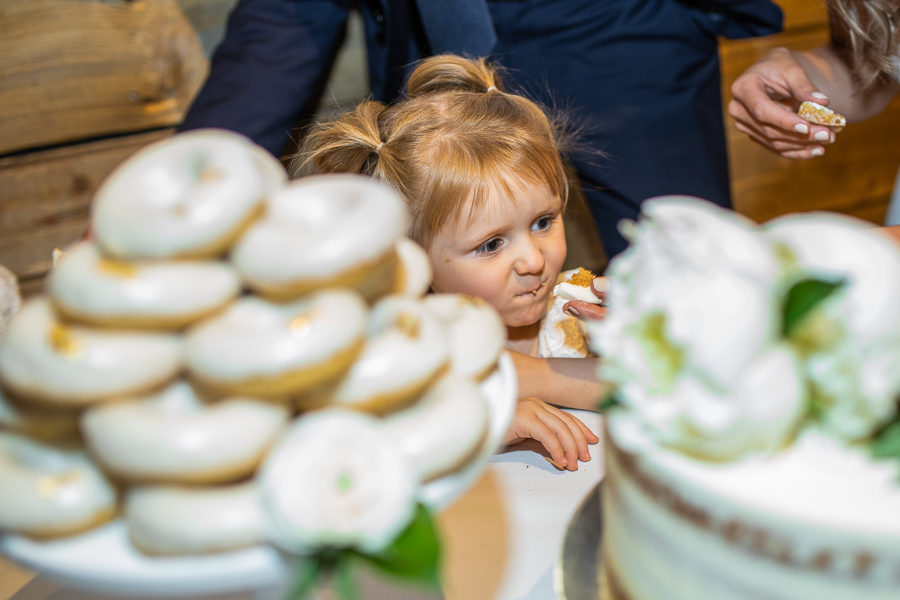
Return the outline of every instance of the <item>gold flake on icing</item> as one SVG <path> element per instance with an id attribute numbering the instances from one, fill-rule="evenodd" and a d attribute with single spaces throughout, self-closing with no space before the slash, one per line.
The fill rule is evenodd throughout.
<path id="1" fill-rule="evenodd" d="M 100 259 L 98 263 L 98 268 L 102 273 L 113 276 L 124 278 L 134 278 L 137 274 L 137 268 L 131 263 L 124 261 L 109 259 Z"/>
<path id="2" fill-rule="evenodd" d="M 81 352 L 81 346 L 72 334 L 68 327 L 58 324 L 54 324 L 51 328 L 48 335 L 48 340 L 52 348 L 58 353 L 65 356 L 75 356 Z"/>
<path id="3" fill-rule="evenodd" d="M 412 339 L 417 339 L 421 335 L 419 318 L 413 315 L 406 313 L 401 313 L 396 319 L 392 326 L 402 334 Z"/>

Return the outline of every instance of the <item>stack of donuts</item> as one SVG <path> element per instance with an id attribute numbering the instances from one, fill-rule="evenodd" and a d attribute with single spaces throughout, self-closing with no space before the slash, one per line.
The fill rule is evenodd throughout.
<path id="1" fill-rule="evenodd" d="M 9 323 L 0 345 L 0 530 L 42 538 L 75 534 L 121 517 L 135 546 L 148 553 L 192 553 L 228 550 L 278 540 L 267 509 L 279 492 L 260 488 L 261 472 L 277 473 L 286 459 L 267 464 L 287 441 L 327 420 L 364 421 L 401 456 L 416 486 L 462 467 L 482 446 L 488 427 L 488 409 L 477 384 L 494 371 L 505 341 L 505 329 L 495 311 L 481 301 L 456 295 L 424 295 L 430 283 L 429 260 L 422 249 L 406 237 L 406 205 L 392 189 L 362 176 L 314 176 L 288 182 L 280 163 L 243 136 L 220 130 L 201 130 L 174 136 L 145 148 L 117 168 L 99 188 L 92 207 L 92 238 L 64 251 L 50 273 L 45 294 L 28 300 Z M 291 482 L 302 491 L 320 484 L 310 481 Z"/>

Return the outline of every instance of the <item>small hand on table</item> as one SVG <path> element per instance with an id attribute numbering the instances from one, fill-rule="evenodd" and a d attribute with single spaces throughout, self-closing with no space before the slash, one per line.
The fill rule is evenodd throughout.
<path id="1" fill-rule="evenodd" d="M 525 397 L 518 400 L 513 421 L 503 441 L 507 445 L 516 443 L 529 439 L 533 439 L 541 443 L 550 455 L 552 462 L 558 467 L 573 471 L 578 470 L 578 461 L 588 462 L 591 458 L 588 446 L 599 442 L 599 438 L 579 419 L 566 412 L 533 397 Z"/>

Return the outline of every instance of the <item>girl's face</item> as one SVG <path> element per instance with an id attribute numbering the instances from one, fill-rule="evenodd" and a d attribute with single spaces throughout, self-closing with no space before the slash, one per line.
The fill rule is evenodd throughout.
<path id="1" fill-rule="evenodd" d="M 497 310 L 508 327 L 530 326 L 542 319 L 546 311 L 549 296 L 562 267 L 567 251 L 559 197 L 552 194 L 546 186 L 523 183 L 513 189 L 515 201 L 499 190 L 484 207 L 477 209 L 469 223 L 463 216 L 458 223 L 445 223 L 437 232 L 428 249 L 433 271 L 432 289 L 436 292 L 462 293 L 483 298 Z"/>

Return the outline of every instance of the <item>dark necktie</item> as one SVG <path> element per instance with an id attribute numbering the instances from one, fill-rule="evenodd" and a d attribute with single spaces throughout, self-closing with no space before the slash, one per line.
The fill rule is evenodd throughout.
<path id="1" fill-rule="evenodd" d="M 416 0 L 422 22 L 432 53 L 451 53 L 477 57 L 486 56 L 490 54 L 497 40 L 496 34 L 485 0 Z"/>

